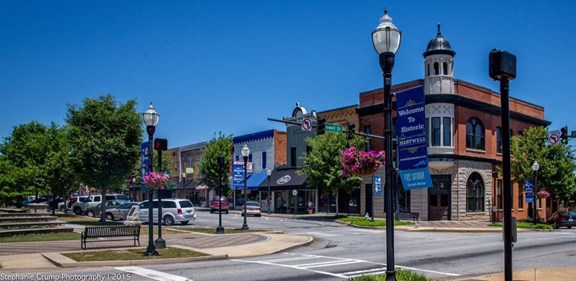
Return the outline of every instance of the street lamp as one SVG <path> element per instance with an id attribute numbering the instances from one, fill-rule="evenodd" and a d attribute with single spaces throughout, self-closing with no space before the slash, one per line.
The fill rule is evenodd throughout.
<path id="1" fill-rule="evenodd" d="M 375 50 L 379 55 L 379 62 L 383 73 L 384 83 L 384 115 L 385 161 L 385 189 L 386 211 L 386 249 L 387 255 L 386 276 L 386 280 L 395 280 L 394 257 L 394 227 L 393 206 L 392 167 L 392 142 L 391 97 L 391 85 L 392 71 L 395 59 L 395 55 L 399 48 L 401 40 L 401 31 L 392 23 L 392 19 L 385 10 L 378 26 L 372 33 L 372 39 Z"/>
<path id="2" fill-rule="evenodd" d="M 155 132 L 155 129 L 159 121 L 159 114 L 155 110 L 152 103 L 150 103 L 149 107 L 142 115 L 143 121 L 146 126 L 147 131 L 148 135 L 148 168 L 149 172 L 153 172 L 153 136 Z M 148 227 L 149 236 L 148 245 L 144 256 L 155 256 L 159 255 L 155 247 L 153 239 L 153 192 L 152 188 L 149 188 L 149 212 Z"/>
<path id="3" fill-rule="evenodd" d="M 537 174 L 540 166 L 539 165 L 537 161 L 533 161 L 535 162 L 532 165 L 532 169 L 534 173 L 534 185 L 533 189 L 536 194 L 537 186 Z M 536 211 L 537 205 L 536 200 L 534 200 L 533 203 L 533 224 L 537 224 L 537 209 Z"/>
<path id="4" fill-rule="evenodd" d="M 268 189 L 267 197 L 268 211 L 268 215 L 270 215 L 271 211 L 271 197 L 270 182 L 270 178 L 272 171 L 273 170 L 269 169 L 267 171 Z"/>
<path id="5" fill-rule="evenodd" d="M 245 143 L 242 149 L 241 153 L 243 157 L 244 165 L 244 197 L 243 212 L 244 220 L 243 225 L 240 230 L 249 230 L 247 223 L 246 205 L 247 201 L 247 165 L 248 157 L 250 153 L 250 149 L 249 148 Z"/>
<path id="6" fill-rule="evenodd" d="M 222 225 L 222 196 L 222 181 L 223 175 L 225 171 L 225 159 L 222 155 L 217 158 L 218 162 L 218 167 L 221 174 L 218 176 L 220 177 L 219 184 L 219 194 L 218 198 L 219 206 L 219 224 L 217 228 L 216 229 L 216 233 L 219 234 L 223 234 L 225 231 L 223 226 Z"/>

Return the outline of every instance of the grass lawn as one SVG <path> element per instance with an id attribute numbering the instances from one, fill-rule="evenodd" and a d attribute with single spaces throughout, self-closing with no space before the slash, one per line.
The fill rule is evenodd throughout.
<path id="1" fill-rule="evenodd" d="M 366 219 L 363 217 L 341 217 L 343 218 L 338 218 L 336 221 L 344 223 L 348 223 L 355 226 L 366 227 L 382 227 L 386 226 L 386 220 L 383 219 L 379 219 L 375 218 L 373 222 L 371 219 Z M 412 222 L 402 221 L 396 221 L 395 219 L 394 224 L 395 226 L 406 225 L 410 225 L 414 224 Z"/>
<path id="2" fill-rule="evenodd" d="M 549 230 L 551 231 L 553 229 L 552 225 L 541 223 L 533 224 L 532 222 L 522 221 L 518 221 L 517 224 L 517 228 L 530 229 Z M 501 227 L 503 226 L 503 222 L 496 222 L 489 225 L 492 226 L 497 227 Z"/>
<path id="3" fill-rule="evenodd" d="M 399 281 L 430 281 L 433 280 L 423 275 L 415 273 L 409 270 L 397 269 L 395 272 L 396 280 Z M 355 277 L 357 278 L 352 278 L 351 281 L 385 281 L 387 276 L 383 275 L 364 275 L 366 276 Z"/>
<path id="4" fill-rule="evenodd" d="M 196 257 L 207 256 L 207 254 L 197 252 L 190 250 L 173 247 L 168 247 L 165 249 L 157 249 L 160 255 L 158 256 L 143 256 L 147 249 L 143 248 L 139 249 L 115 250 L 97 251 L 65 253 L 63 255 L 74 260 L 79 262 L 88 261 L 97 261 L 120 260 L 143 260 L 156 259 L 175 258 Z"/>
<path id="5" fill-rule="evenodd" d="M 22 235 L 18 236 L 6 237 L 0 237 L 0 243 L 26 242 L 49 241 L 72 240 L 80 240 L 80 233 L 70 232 L 62 232 L 60 233 L 34 234 Z"/>

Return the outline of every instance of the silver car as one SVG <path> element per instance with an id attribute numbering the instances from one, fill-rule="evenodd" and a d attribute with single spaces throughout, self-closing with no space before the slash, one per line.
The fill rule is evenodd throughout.
<path id="1" fill-rule="evenodd" d="M 191 201 L 186 199 L 162 199 L 162 220 L 163 224 L 168 225 L 172 225 L 175 223 L 180 223 L 184 225 L 190 221 L 194 221 L 196 218 L 196 214 L 195 210 Z M 149 201 L 142 201 L 139 206 L 139 220 L 143 223 L 148 223 L 149 219 Z M 153 223 L 158 223 L 158 200 L 153 201 Z"/>
<path id="2" fill-rule="evenodd" d="M 106 210 L 106 216 L 107 220 L 125 220 L 125 218 L 128 212 L 131 208 L 133 206 L 141 204 L 138 202 L 127 202 L 125 203 L 120 204 L 122 205 L 118 205 L 111 207 L 107 207 Z"/>

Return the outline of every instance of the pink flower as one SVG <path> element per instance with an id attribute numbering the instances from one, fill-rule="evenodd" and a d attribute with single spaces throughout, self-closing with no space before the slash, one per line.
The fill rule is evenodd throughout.
<path id="1" fill-rule="evenodd" d="M 149 175 L 144 176 L 143 180 L 145 184 L 151 188 L 156 189 L 164 189 L 169 183 L 169 177 L 163 173 L 161 172 L 155 173 L 157 172 L 151 172 L 147 174 Z"/>
<path id="2" fill-rule="evenodd" d="M 537 192 L 538 199 L 539 198 L 548 198 L 550 195 L 550 193 L 545 190 L 541 190 Z"/>
<path id="3" fill-rule="evenodd" d="M 364 175 L 373 173 L 381 166 L 384 161 L 385 157 L 385 153 L 382 151 L 377 152 L 375 151 L 358 151 L 355 146 L 351 146 L 351 147 L 343 151 L 340 158 L 341 162 L 341 167 L 343 171 L 343 177 L 348 177 L 349 174 L 356 175 Z"/>

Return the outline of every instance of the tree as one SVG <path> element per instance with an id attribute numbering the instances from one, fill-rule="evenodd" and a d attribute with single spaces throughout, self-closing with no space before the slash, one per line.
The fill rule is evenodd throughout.
<path id="1" fill-rule="evenodd" d="M 67 135 L 67 127 L 58 128 L 53 122 L 48 130 L 48 134 L 50 137 L 50 148 L 47 152 L 45 167 L 46 171 L 46 181 L 53 197 L 54 206 L 52 206 L 52 213 L 54 213 L 58 206 L 55 199 L 57 195 L 62 196 L 71 194 L 78 187 L 79 183 L 73 169 L 72 165 L 73 161 Z"/>
<path id="2" fill-rule="evenodd" d="M 48 134 L 48 128 L 44 125 L 34 121 L 29 123 L 16 126 L 9 137 L 6 137 L 0 147 L 0 161 L 6 170 L 3 169 L 0 179 L 2 198 L 9 199 L 17 202 L 27 195 L 34 194 L 38 195 L 47 193 L 47 188 L 46 179 L 47 175 L 45 167 L 47 156 L 47 152 L 50 148 L 50 138 Z"/>
<path id="3" fill-rule="evenodd" d="M 562 144 L 552 145 L 546 145 L 547 130 L 542 127 L 533 127 L 525 130 L 522 135 L 514 136 L 511 142 L 511 153 L 513 156 L 511 163 L 511 174 L 515 181 L 522 185 L 526 179 L 534 179 L 534 173 L 532 169 L 532 165 L 536 160 L 539 164 L 540 168 L 537 175 L 538 179 L 536 188 L 539 190 L 545 190 L 551 193 L 556 202 L 569 206 L 575 205 L 576 197 L 576 177 L 574 173 L 576 169 L 576 164 L 574 156 L 570 146 Z"/>
<path id="4" fill-rule="evenodd" d="M 212 190 L 219 186 L 223 187 L 222 194 L 226 196 L 230 192 L 229 181 L 229 173 L 223 172 L 220 168 L 218 161 L 218 157 L 224 157 L 224 165 L 228 171 L 231 161 L 231 151 L 233 146 L 232 135 L 225 136 L 221 133 L 219 133 L 218 137 L 215 137 L 206 144 L 202 158 L 199 163 L 199 171 L 200 177 L 199 182 L 208 186 Z"/>
<path id="5" fill-rule="evenodd" d="M 343 177 L 343 172 L 340 163 L 340 155 L 348 146 L 348 142 L 345 134 L 335 133 L 327 133 L 327 134 L 316 136 L 316 138 L 307 138 L 306 143 L 311 148 L 309 152 L 304 155 L 304 164 L 300 173 L 308 175 L 307 185 L 314 188 L 325 187 L 331 193 L 335 192 L 337 196 L 339 190 L 341 189 L 350 194 L 354 187 L 360 186 L 362 182 L 362 177 L 355 176 Z M 356 136 L 352 142 L 358 143 L 362 143 L 362 148 L 364 140 Z M 337 203 L 336 210 L 337 214 L 339 212 Z"/>
<path id="6" fill-rule="evenodd" d="M 105 222 L 105 195 L 108 190 L 119 191 L 131 173 L 139 158 L 140 145 L 143 132 L 140 117 L 135 108 L 136 104 L 135 100 L 130 100 L 123 104 L 118 103 L 113 96 L 107 95 L 92 99 L 88 98 L 83 101 L 83 107 L 68 104 L 68 110 L 66 120 L 69 126 L 69 141 L 73 158 L 72 167 L 82 182 L 101 191 L 103 199 L 102 204 L 103 208 L 101 222 Z"/>

